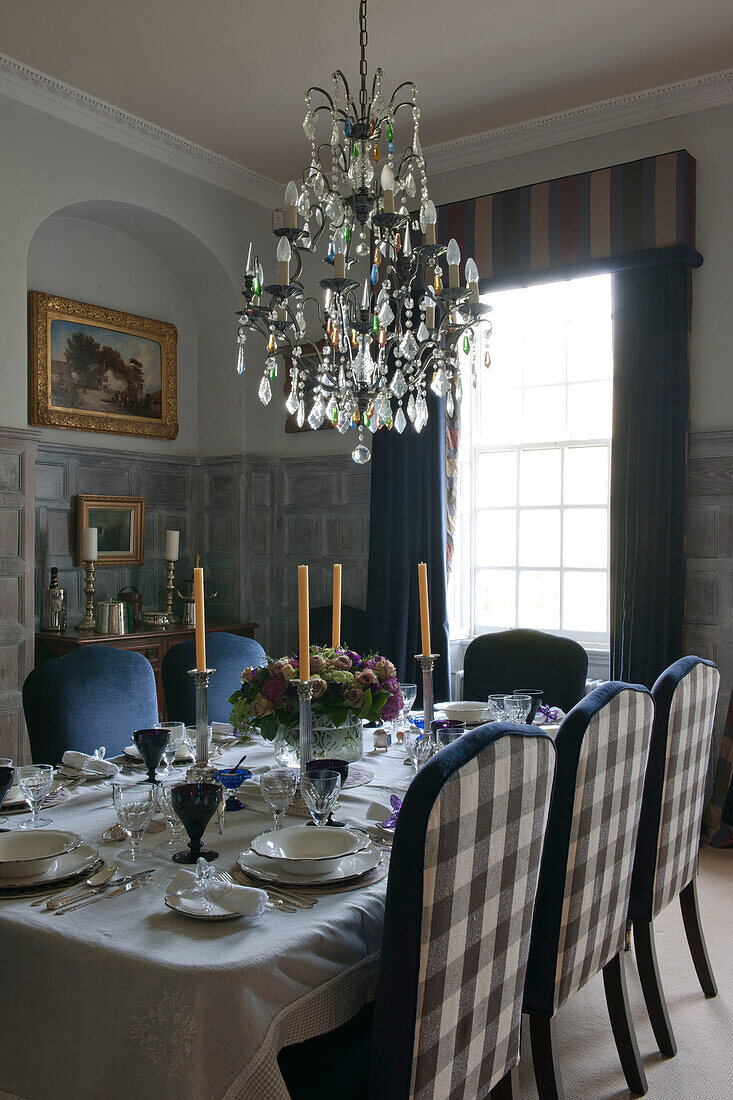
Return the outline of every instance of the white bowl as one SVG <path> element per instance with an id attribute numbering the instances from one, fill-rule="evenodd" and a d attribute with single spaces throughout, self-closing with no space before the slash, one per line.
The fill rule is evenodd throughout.
<path id="1" fill-rule="evenodd" d="M 447 702 L 436 705 L 436 709 L 443 711 L 448 718 L 464 722 L 468 725 L 475 725 L 490 721 L 490 715 L 486 702 L 459 700 L 452 702 Z"/>
<path id="2" fill-rule="evenodd" d="M 15 879 L 31 877 L 48 869 L 55 859 L 78 848 L 83 842 L 81 837 L 71 832 L 49 829 L 17 831 L 0 834 L 0 879 Z"/>
<path id="3" fill-rule="evenodd" d="M 316 876 L 335 868 L 341 860 L 367 848 L 371 842 L 365 834 L 347 829 L 324 826 L 314 827 L 296 826 L 261 834 L 251 841 L 251 850 L 256 854 L 273 861 L 284 870 L 304 876 Z"/>

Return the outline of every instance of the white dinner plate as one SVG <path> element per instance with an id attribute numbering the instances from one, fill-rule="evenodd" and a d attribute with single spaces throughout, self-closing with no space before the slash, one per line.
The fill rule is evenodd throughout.
<path id="1" fill-rule="evenodd" d="M 231 912 L 218 906 L 214 901 L 210 903 L 211 908 L 204 912 L 203 902 L 184 898 L 178 895 L 165 895 L 164 902 L 167 907 L 181 914 L 194 919 L 205 921 L 223 921 L 232 919 L 241 918 L 243 914 Z"/>
<path id="2" fill-rule="evenodd" d="M 4 811 L 21 807 L 27 808 L 27 803 L 20 789 L 17 785 L 13 785 L 9 790 L 2 803 L 2 810 Z M 51 785 L 47 797 L 54 795 L 62 788 L 62 784 L 54 779 Z"/>
<path id="3" fill-rule="evenodd" d="M 13 881 L 3 878 L 0 888 L 0 898 L 7 890 L 16 890 L 21 887 L 36 887 L 48 884 L 52 884 L 62 879 L 85 873 L 99 860 L 99 852 L 89 845 L 84 843 L 73 851 L 59 857 L 45 871 Z"/>
<path id="4" fill-rule="evenodd" d="M 128 757 L 140 763 L 143 763 L 141 754 L 136 745 L 132 744 L 123 748 L 123 754 Z M 179 758 L 180 748 L 176 754 L 176 764 L 182 764 L 191 762 L 194 758 L 190 752 L 184 754 Z M 210 746 L 210 756 L 213 757 L 221 755 L 221 750 L 214 745 Z M 157 767 L 161 769 L 165 766 L 161 764 Z"/>
<path id="5" fill-rule="evenodd" d="M 241 852 L 237 858 L 238 865 L 249 875 L 256 879 L 274 884 L 308 886 L 332 884 L 341 884 L 360 877 L 372 870 L 380 863 L 383 855 L 375 849 L 371 848 L 345 857 L 336 869 L 316 876 L 305 876 L 288 873 L 277 866 L 272 867 L 272 861 L 263 858 L 251 852 Z"/>

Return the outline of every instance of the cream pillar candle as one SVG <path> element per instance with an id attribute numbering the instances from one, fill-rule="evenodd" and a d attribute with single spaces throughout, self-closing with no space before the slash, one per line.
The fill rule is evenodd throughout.
<path id="1" fill-rule="evenodd" d="M 98 529 L 95 527 L 85 527 L 82 531 L 82 535 L 81 556 L 83 561 L 98 561 Z"/>
<path id="2" fill-rule="evenodd" d="M 176 562 L 179 557 L 180 531 L 166 530 L 165 535 L 165 558 L 167 561 Z"/>

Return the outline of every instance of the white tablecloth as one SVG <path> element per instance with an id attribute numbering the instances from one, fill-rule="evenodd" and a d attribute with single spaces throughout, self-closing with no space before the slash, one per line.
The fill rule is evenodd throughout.
<path id="1" fill-rule="evenodd" d="M 164 908 L 165 885 L 177 868 L 166 854 L 144 862 L 160 870 L 160 884 L 99 902 L 62 917 L 49 914 L 23 900 L 0 899 L 0 942 L 2 946 L 2 1042 L 0 1046 L 0 1096 L 40 1100 L 111 1100 L 118 1097 L 188 1100 L 286 1100 L 288 1095 L 277 1067 L 276 1054 L 283 1046 L 321 1033 L 351 1018 L 374 993 L 381 937 L 386 879 L 362 890 L 320 898 L 313 909 L 292 914 L 269 910 L 260 919 L 207 923 L 189 919 Z M 390 788 L 405 786 L 410 775 L 401 748 L 391 748 L 388 754 L 367 752 L 362 762 L 376 773 L 371 784 L 343 792 L 339 816 L 363 824 L 371 801 L 388 802 Z M 94 843 L 116 820 L 109 783 L 82 787 L 50 814 L 57 827 L 70 828 Z M 227 870 L 253 837 L 269 824 L 267 818 L 249 809 L 226 814 L 224 836 L 210 828 L 206 840 L 221 853 L 217 865 Z M 247 767 L 273 763 L 271 746 L 257 742 L 248 746 Z M 222 766 L 231 766 L 245 749 L 237 747 L 222 756 Z M 113 861 L 122 844 L 103 844 L 99 852 Z M 152 846 L 167 834 L 156 834 L 145 839 Z"/>

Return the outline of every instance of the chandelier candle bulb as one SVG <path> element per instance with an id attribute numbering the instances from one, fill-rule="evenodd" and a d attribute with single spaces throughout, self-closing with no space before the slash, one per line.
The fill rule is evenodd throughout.
<path id="1" fill-rule="evenodd" d="M 195 643 L 197 671 L 202 672 L 206 670 L 205 621 L 204 598 L 204 572 L 202 567 L 195 567 L 193 571 L 194 585 L 195 619 Z"/>
<path id="2" fill-rule="evenodd" d="M 458 287 L 460 282 L 460 250 L 456 240 L 452 237 L 447 247 L 446 257 L 449 273 L 449 287 L 452 288 Z"/>
<path id="3" fill-rule="evenodd" d="M 246 265 L 245 272 L 247 276 L 254 276 L 255 272 L 255 268 L 253 260 L 252 249 L 252 243 L 250 242 L 248 250 L 247 260 Z"/>
<path id="4" fill-rule="evenodd" d="M 309 637 L 309 578 L 307 565 L 299 565 L 298 570 L 298 594 L 299 638 L 299 669 L 301 681 L 306 681 L 310 678 Z"/>
<path id="5" fill-rule="evenodd" d="M 437 211 L 433 200 L 429 200 L 425 205 L 424 209 L 425 231 L 425 243 L 429 245 L 436 245 L 437 221 Z"/>
<path id="6" fill-rule="evenodd" d="M 284 236 L 280 238 L 277 249 L 278 271 L 278 281 L 280 285 L 285 286 L 289 285 L 289 266 L 292 254 L 291 246 L 287 237 Z"/>
<path id="7" fill-rule="evenodd" d="M 170 562 L 174 562 L 178 561 L 179 555 L 180 531 L 166 530 L 165 535 L 165 559 Z"/>
<path id="8" fill-rule="evenodd" d="M 342 565 L 336 562 L 333 567 L 333 596 L 332 619 L 332 647 L 335 649 L 339 648 L 341 639 L 341 598 L 342 576 Z"/>
<path id="9" fill-rule="evenodd" d="M 418 567 L 421 632 L 423 652 L 423 656 L 428 657 L 431 653 L 430 625 L 429 614 L 427 568 L 426 563 L 419 563 Z"/>
<path id="10" fill-rule="evenodd" d="M 297 228 L 297 214 L 298 192 L 297 185 L 292 179 L 288 184 L 285 193 L 285 201 L 286 205 L 285 218 L 285 224 L 287 228 Z"/>
<path id="11" fill-rule="evenodd" d="M 393 169 L 386 163 L 382 170 L 380 179 L 383 195 L 384 213 L 395 213 L 394 198 L 394 189 L 395 179 Z"/>
<path id="12" fill-rule="evenodd" d="M 479 281 L 479 274 L 477 266 L 473 258 L 469 258 L 466 263 L 465 272 L 467 287 L 471 293 L 470 301 L 477 304 L 479 300 L 479 291 L 478 287 Z"/>
<path id="13" fill-rule="evenodd" d="M 335 249 L 334 262 L 334 277 L 338 279 L 345 279 L 345 262 L 348 243 L 343 228 L 339 228 L 334 236 L 334 245 Z"/>
<path id="14" fill-rule="evenodd" d="M 98 529 L 95 527 L 85 527 L 82 531 L 82 537 L 81 556 L 83 561 L 88 562 L 98 561 Z"/>

